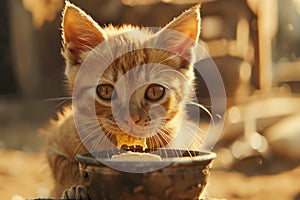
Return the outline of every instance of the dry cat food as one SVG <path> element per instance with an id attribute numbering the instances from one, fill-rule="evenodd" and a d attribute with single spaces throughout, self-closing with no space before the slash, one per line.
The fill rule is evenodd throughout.
<path id="1" fill-rule="evenodd" d="M 111 158 L 111 160 L 116 161 L 162 161 L 161 157 L 159 155 L 155 155 L 150 153 L 145 153 L 135 152 L 127 151 L 129 152 L 118 154 L 120 155 L 113 155 Z"/>
<path id="2" fill-rule="evenodd" d="M 150 151 L 150 149 L 143 149 L 143 147 L 139 145 L 133 146 L 128 146 L 123 144 L 121 147 L 121 149 L 127 151 L 126 153 L 122 153 L 118 155 L 113 155 L 111 158 L 111 160 L 118 161 L 162 161 L 162 158 L 158 155 L 153 154 L 149 153 Z"/>
<path id="3" fill-rule="evenodd" d="M 140 146 L 145 149 L 147 148 L 146 139 L 147 138 L 138 138 L 131 136 L 127 134 L 117 134 L 116 136 L 117 144 L 117 148 L 121 148 L 125 143 L 128 146 Z"/>

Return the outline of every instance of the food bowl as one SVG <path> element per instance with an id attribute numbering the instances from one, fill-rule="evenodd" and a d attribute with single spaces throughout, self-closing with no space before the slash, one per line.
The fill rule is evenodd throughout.
<path id="1" fill-rule="evenodd" d="M 91 199 L 103 199 L 116 200 L 114 199 L 131 200 L 135 199 L 142 200 L 161 200 L 166 199 L 170 200 L 185 199 L 198 199 L 206 185 L 208 176 L 212 167 L 212 160 L 216 157 L 216 153 L 210 153 L 194 151 L 189 151 L 166 149 L 153 151 L 152 153 L 162 156 L 162 161 L 133 162 L 131 161 L 114 161 L 109 159 L 114 155 L 122 153 L 122 150 L 114 151 L 100 151 L 92 154 L 88 153 L 76 155 L 76 158 L 79 162 L 82 184 L 86 186 Z M 149 172 L 137 173 L 129 173 L 125 171 L 115 170 L 120 169 L 130 169 L 131 172 L 141 172 L 141 169 Z M 96 155 L 97 159 L 93 156 Z"/>

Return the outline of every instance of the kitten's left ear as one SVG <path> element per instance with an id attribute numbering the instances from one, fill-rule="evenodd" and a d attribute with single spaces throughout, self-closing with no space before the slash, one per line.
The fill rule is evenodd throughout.
<path id="1" fill-rule="evenodd" d="M 154 46 L 160 47 L 162 48 L 181 55 L 185 57 L 191 55 L 191 49 L 198 41 L 199 36 L 200 32 L 200 22 L 201 20 L 199 11 L 200 9 L 200 5 L 196 5 L 183 13 L 172 21 L 156 34 L 154 41 Z"/>
<path id="2" fill-rule="evenodd" d="M 106 37 L 102 28 L 88 15 L 82 10 L 76 6 L 66 1 L 66 5 L 63 14 L 63 19 L 62 26 L 63 32 L 62 36 L 65 54 L 67 60 L 74 64 L 79 63 L 81 58 L 81 53 L 92 49 L 102 42 L 106 39 Z"/>

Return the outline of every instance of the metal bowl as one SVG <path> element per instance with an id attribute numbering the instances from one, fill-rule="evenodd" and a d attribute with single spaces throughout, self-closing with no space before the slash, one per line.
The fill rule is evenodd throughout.
<path id="1" fill-rule="evenodd" d="M 130 200 L 134 199 L 145 200 L 161 200 L 166 199 L 170 200 L 185 199 L 198 199 L 206 185 L 208 176 L 212 166 L 212 160 L 216 157 L 216 153 L 210 153 L 194 151 L 187 151 L 167 149 L 157 150 L 153 153 L 161 156 L 163 161 L 143 162 L 135 162 L 125 161 L 121 162 L 111 161 L 110 156 L 123 152 L 122 150 L 117 151 L 101 151 L 92 154 L 88 153 L 76 155 L 76 158 L 79 162 L 82 184 L 86 186 L 89 194 L 92 199 L 115 199 Z M 132 173 L 116 170 L 120 166 L 131 170 L 131 172 L 138 172 L 142 168 L 150 172 L 138 173 Z M 98 155 L 96 160 L 93 155 Z M 181 156 L 178 158 L 178 152 Z"/>

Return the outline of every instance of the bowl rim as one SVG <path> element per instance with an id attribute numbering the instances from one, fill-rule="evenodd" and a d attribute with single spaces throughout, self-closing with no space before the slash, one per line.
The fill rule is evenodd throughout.
<path id="1" fill-rule="evenodd" d="M 136 161 L 128 160 L 130 161 L 118 160 L 111 160 L 110 158 L 106 158 L 98 159 L 93 156 L 93 153 L 87 152 L 75 155 L 75 159 L 80 163 L 83 163 L 87 165 L 96 165 L 108 163 L 116 163 L 114 164 L 121 163 L 133 164 L 144 163 L 158 164 L 170 163 L 183 164 L 187 164 L 197 162 L 201 162 L 210 161 L 216 158 L 217 154 L 213 152 L 198 151 L 192 150 L 180 150 L 178 151 L 191 152 L 196 152 L 200 154 L 190 157 L 192 156 L 187 156 L 168 158 L 162 158 L 162 160 L 144 161 L 145 160 Z M 102 152 L 108 152 L 106 151 L 99 151 Z"/>

